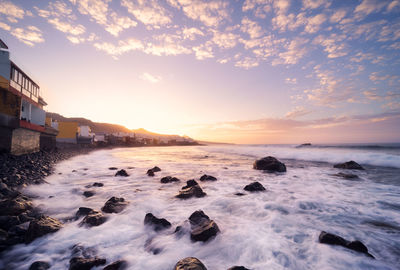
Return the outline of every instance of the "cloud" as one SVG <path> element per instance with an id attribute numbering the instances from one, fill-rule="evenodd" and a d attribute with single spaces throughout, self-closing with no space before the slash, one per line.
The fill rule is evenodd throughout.
<path id="1" fill-rule="evenodd" d="M 190 28 L 184 27 L 183 30 L 182 29 L 184 39 L 195 40 L 196 38 L 196 36 L 204 36 L 204 33 L 200 30 L 198 28 L 192 27 Z"/>
<path id="2" fill-rule="evenodd" d="M 67 33 L 73 35 L 80 35 L 84 33 L 85 33 L 86 30 L 84 26 L 82 25 L 76 25 L 76 26 L 69 24 L 71 23 L 60 21 L 60 19 L 58 18 L 51 18 L 53 19 L 48 19 L 48 22 L 53 25 L 56 29 L 62 32 Z"/>
<path id="3" fill-rule="evenodd" d="M 249 34 L 249 35 L 251 39 L 258 38 L 263 35 L 263 31 L 264 32 L 260 26 L 255 22 L 251 20 L 247 17 L 244 17 L 241 22 L 241 31 Z"/>
<path id="4" fill-rule="evenodd" d="M 213 36 L 212 41 L 221 48 L 226 49 L 232 48 L 235 47 L 238 41 L 239 36 L 235 34 L 227 32 L 221 32 L 215 31 Z"/>
<path id="5" fill-rule="evenodd" d="M 364 0 L 355 8 L 354 12 L 360 19 L 374 12 L 377 12 L 383 9 L 388 3 L 387 1 L 377 0 Z"/>
<path id="6" fill-rule="evenodd" d="M 9 22 L 13 23 L 17 23 L 19 19 L 23 19 L 25 15 L 25 11 L 23 9 L 16 5 L 11 2 L 5 1 L 1 1 L 0 4 L 0 14 L 4 14 Z"/>
<path id="7" fill-rule="evenodd" d="M 112 0 L 70 0 L 73 4 L 77 5 L 78 9 L 80 13 L 86 15 L 90 15 L 98 24 L 105 25 L 107 24 L 108 2 L 109 4 Z"/>
<path id="8" fill-rule="evenodd" d="M 128 12 L 135 16 L 141 22 L 146 25 L 160 26 L 164 26 L 169 24 L 173 21 L 171 20 L 172 15 L 162 6 L 161 6 L 159 2 L 154 0 L 122 0 L 121 5 L 127 8 Z"/>
<path id="9" fill-rule="evenodd" d="M 297 84 L 297 79 L 295 78 L 286 78 L 285 81 L 287 84 Z"/>
<path id="10" fill-rule="evenodd" d="M 261 0 L 245 0 L 244 4 L 243 2 L 242 11 L 244 12 L 253 11 L 253 12 L 256 17 L 265 19 L 266 18 L 266 14 L 270 12 L 272 9 L 271 1 Z"/>
<path id="11" fill-rule="evenodd" d="M 6 24 L 7 23 L 0 22 L 0 28 L 7 31 L 10 31 L 11 29 L 10 25 Z"/>
<path id="12" fill-rule="evenodd" d="M 182 45 L 182 40 L 180 36 L 179 35 L 169 34 L 163 34 L 158 36 L 154 36 L 152 42 L 148 42 L 144 50 L 145 53 L 151 54 L 159 56 L 164 55 L 174 55 L 189 54 L 193 52 L 188 48 Z"/>
<path id="13" fill-rule="evenodd" d="M 324 47 L 324 51 L 328 53 L 328 58 L 335 58 L 344 56 L 348 54 L 345 43 L 344 42 L 345 36 L 343 35 L 332 34 L 328 37 L 320 35 L 315 38 L 313 42 L 314 44 L 318 44 Z"/>
<path id="14" fill-rule="evenodd" d="M 388 75 L 379 76 L 379 73 L 378 72 L 374 72 L 369 75 L 369 79 L 372 81 L 380 81 L 387 80 L 392 76 Z"/>
<path id="15" fill-rule="evenodd" d="M 36 43 L 40 43 L 44 42 L 44 39 L 42 35 L 42 31 L 36 27 L 34 26 L 29 26 L 25 29 L 21 28 L 17 28 L 13 29 L 10 33 L 22 42 L 30 46 L 34 46 Z"/>
<path id="16" fill-rule="evenodd" d="M 287 46 L 286 44 L 286 51 L 282 52 L 278 54 L 279 58 L 275 59 L 272 63 L 272 65 L 285 64 L 291 64 L 289 65 L 297 64 L 299 60 L 305 56 L 308 51 L 305 45 L 305 44 L 309 41 L 303 38 L 297 38 L 292 40 L 291 40 Z"/>
<path id="17" fill-rule="evenodd" d="M 311 111 L 307 109 L 302 106 L 296 106 L 293 110 L 286 113 L 285 117 L 291 119 L 293 119 L 301 117 L 311 113 Z"/>
<path id="18" fill-rule="evenodd" d="M 140 79 L 145 80 L 143 81 L 147 81 L 154 84 L 157 83 L 163 79 L 159 76 L 155 76 L 150 74 L 146 72 L 144 72 L 144 73 L 140 75 Z"/>
<path id="19" fill-rule="evenodd" d="M 328 8 L 331 4 L 331 2 L 327 0 L 303 0 L 303 7 L 306 9 L 316 9 L 320 7 Z"/>
<path id="20" fill-rule="evenodd" d="M 199 60 L 203 60 L 209 58 L 213 58 L 214 56 L 212 49 L 212 47 L 206 44 L 201 44 L 203 45 L 197 46 L 192 48 L 195 53 L 196 58 Z"/>
<path id="21" fill-rule="evenodd" d="M 118 46 L 111 43 L 105 42 L 99 43 L 101 42 L 94 43 L 93 46 L 97 49 L 101 51 L 103 51 L 112 56 L 116 58 L 121 55 L 128 52 L 138 50 L 143 50 L 144 46 L 141 41 L 133 38 L 130 38 L 130 39 L 123 41 L 122 40 L 118 42 Z"/>
<path id="22" fill-rule="evenodd" d="M 314 33 L 320 30 L 321 25 L 327 20 L 326 15 L 322 14 L 321 14 L 314 15 L 316 16 L 306 18 L 306 22 L 305 31 L 309 33 Z"/>
<path id="23" fill-rule="evenodd" d="M 338 23 L 346 16 L 347 12 L 346 10 L 342 9 L 340 10 L 335 11 L 335 13 L 331 16 L 329 20 L 330 20 L 331 23 Z"/>
<path id="24" fill-rule="evenodd" d="M 247 57 L 243 58 L 245 59 L 240 60 L 235 63 L 235 66 L 238 67 L 246 69 L 248 69 L 259 66 L 259 60 L 255 58 Z"/>

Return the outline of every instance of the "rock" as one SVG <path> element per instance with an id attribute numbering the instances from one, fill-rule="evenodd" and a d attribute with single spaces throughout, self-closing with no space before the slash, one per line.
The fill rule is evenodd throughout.
<path id="1" fill-rule="evenodd" d="M 152 226 L 155 231 L 159 231 L 167 229 L 171 227 L 171 223 L 165 219 L 163 218 L 160 219 L 156 217 L 151 213 L 147 213 L 144 220 L 144 224 Z"/>
<path id="2" fill-rule="evenodd" d="M 123 169 L 122 169 L 118 171 L 117 172 L 115 175 L 116 176 L 120 176 L 127 177 L 130 175 Z"/>
<path id="3" fill-rule="evenodd" d="M 252 182 L 254 183 L 249 184 L 244 187 L 244 190 L 251 192 L 265 191 L 266 190 L 261 183 L 257 182 Z"/>
<path id="4" fill-rule="evenodd" d="M 118 170 L 118 168 L 116 167 L 110 167 L 107 169 L 112 170 Z"/>
<path id="5" fill-rule="evenodd" d="M 358 179 L 359 177 L 357 175 L 353 174 L 351 174 L 339 172 L 340 173 L 334 174 L 333 175 L 333 176 L 340 177 L 346 179 Z"/>
<path id="6" fill-rule="evenodd" d="M 10 199 L 5 199 L 0 201 L 0 216 L 16 216 L 32 208 L 32 203 L 26 197 L 22 196 L 17 196 L 16 198 Z"/>
<path id="7" fill-rule="evenodd" d="M 357 240 L 355 241 L 351 241 L 351 242 L 339 236 L 322 231 L 319 236 L 319 242 L 322 243 L 332 245 L 338 245 L 364 254 L 372 258 L 375 258 L 370 254 L 368 252 L 368 250 L 366 246 L 361 242 Z"/>
<path id="8" fill-rule="evenodd" d="M 270 156 L 260 159 L 255 161 L 253 165 L 253 169 L 260 170 L 265 170 L 271 172 L 286 172 L 286 168 L 285 164 L 281 162 L 275 158 Z"/>
<path id="9" fill-rule="evenodd" d="M 123 198 L 113 197 L 109 199 L 102 208 L 101 210 L 106 213 L 120 213 L 128 204 L 128 202 Z"/>
<path id="10" fill-rule="evenodd" d="M 334 168 L 346 169 L 359 170 L 364 170 L 364 168 L 360 165 L 354 161 L 350 160 L 352 161 L 350 161 L 344 163 L 336 164 L 335 163 Z"/>
<path id="11" fill-rule="evenodd" d="M 155 175 L 153 171 L 152 170 L 148 170 L 147 173 L 147 174 L 149 177 L 153 177 Z"/>
<path id="12" fill-rule="evenodd" d="M 42 261 L 37 261 L 33 263 L 32 263 L 30 267 L 29 266 L 29 270 L 46 270 L 50 268 L 50 264 L 48 262 Z"/>
<path id="13" fill-rule="evenodd" d="M 187 180 L 187 185 L 183 187 L 182 188 L 179 192 L 179 194 L 174 197 L 182 199 L 187 199 L 193 197 L 199 198 L 202 197 L 206 196 L 206 194 L 197 183 L 197 182 L 193 180 L 189 180 L 188 182 Z"/>
<path id="14" fill-rule="evenodd" d="M 191 240 L 194 241 L 200 241 L 205 242 L 217 235 L 220 231 L 217 225 L 214 221 L 209 219 L 209 218 L 202 210 L 198 210 L 193 213 L 192 214 L 189 218 L 189 219 L 191 226 Z"/>
<path id="15" fill-rule="evenodd" d="M 181 181 L 177 178 L 175 177 L 167 176 L 162 178 L 161 178 L 160 182 L 163 183 L 179 182 Z"/>
<path id="16" fill-rule="evenodd" d="M 104 268 L 102 269 L 105 270 L 125 270 L 127 267 L 127 262 L 123 260 L 119 260 L 110 264 Z"/>
<path id="17" fill-rule="evenodd" d="M 228 269 L 229 270 L 251 270 L 242 266 L 234 266 Z"/>
<path id="18" fill-rule="evenodd" d="M 91 210 L 80 223 L 79 225 L 81 226 L 85 225 L 90 227 L 97 226 L 98 226 L 104 223 L 108 219 L 100 212 L 95 210 Z"/>
<path id="19" fill-rule="evenodd" d="M 203 263 L 199 260 L 197 258 L 191 257 L 187 257 L 177 262 L 177 263 L 175 266 L 174 270 L 207 270 L 207 269 Z"/>
<path id="20" fill-rule="evenodd" d="M 246 194 L 239 192 L 234 194 L 237 196 L 244 196 Z"/>
<path id="21" fill-rule="evenodd" d="M 13 226 L 20 224 L 20 222 L 19 217 L 15 216 L 0 216 L 0 229 L 6 230 L 7 231 Z"/>
<path id="22" fill-rule="evenodd" d="M 57 231 L 63 227 L 63 224 L 59 221 L 57 219 L 46 216 L 43 216 L 38 219 L 31 221 L 28 228 L 27 232 L 25 236 L 25 240 L 28 244 L 37 238 L 38 238 L 47 234 L 52 233 Z"/>
<path id="23" fill-rule="evenodd" d="M 310 143 L 304 143 L 295 147 L 298 148 L 309 147 L 313 145 Z"/>
<path id="24" fill-rule="evenodd" d="M 94 267 L 106 264 L 106 259 L 104 259 L 96 257 L 92 258 L 75 257 L 71 259 L 70 262 L 69 270 L 89 270 Z"/>
<path id="25" fill-rule="evenodd" d="M 209 175 L 204 174 L 204 175 L 200 177 L 200 181 L 216 181 L 217 179 L 216 177 Z"/>
<path id="26" fill-rule="evenodd" d="M 95 195 L 95 192 L 90 190 L 86 191 L 84 191 L 83 194 L 85 197 L 91 197 Z"/>
<path id="27" fill-rule="evenodd" d="M 80 207 L 76 213 L 75 216 L 75 220 L 76 220 L 83 216 L 87 216 L 89 213 L 93 211 L 93 209 L 91 208 L 84 207 Z"/>
<path id="28" fill-rule="evenodd" d="M 93 183 L 93 186 L 96 187 L 103 187 L 104 185 L 105 184 L 98 182 Z"/>
<path id="29" fill-rule="evenodd" d="M 157 166 L 156 166 L 151 169 L 149 170 L 152 170 L 154 172 L 158 172 L 162 170 Z"/>

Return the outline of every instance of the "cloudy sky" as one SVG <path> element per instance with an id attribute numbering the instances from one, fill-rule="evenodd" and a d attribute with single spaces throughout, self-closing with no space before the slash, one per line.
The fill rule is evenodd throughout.
<path id="1" fill-rule="evenodd" d="M 130 128 L 144 128 L 159 132 L 183 134 L 206 140 L 247 143 L 350 142 L 400 142 L 400 0 L 355 0 L 339 1 L 317 0 L 233 0 L 229 1 L 171 0 L 58 0 L 52 1 L 0 0 L 0 37 L 9 46 L 12 59 L 38 82 L 48 103 L 47 110 L 69 116 L 81 116 L 97 121 L 122 124 Z"/>

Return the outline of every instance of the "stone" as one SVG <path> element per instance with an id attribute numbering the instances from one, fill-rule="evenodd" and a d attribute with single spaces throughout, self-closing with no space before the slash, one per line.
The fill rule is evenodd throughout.
<path id="1" fill-rule="evenodd" d="M 7 231 L 13 226 L 20 224 L 20 220 L 18 216 L 0 216 L 0 229 L 6 230 Z"/>
<path id="2" fill-rule="evenodd" d="M 207 216 L 202 210 L 198 210 L 193 213 L 192 214 L 189 218 L 189 220 L 191 227 L 191 240 L 194 241 L 200 241 L 205 242 L 215 237 L 220 231 L 216 223 Z"/>
<path id="3" fill-rule="evenodd" d="M 107 169 L 112 170 L 118 170 L 118 168 L 116 167 L 110 167 Z"/>
<path id="4" fill-rule="evenodd" d="M 165 219 L 164 218 L 160 218 L 162 219 L 156 217 L 151 213 L 147 213 L 144 220 L 144 224 L 147 225 L 152 226 L 155 231 L 159 231 L 167 229 L 171 227 L 171 223 Z"/>
<path id="5" fill-rule="evenodd" d="M 264 191 L 266 190 L 262 184 L 258 182 L 254 182 L 250 184 L 249 184 L 244 187 L 244 190 L 251 192 L 255 192 Z"/>
<path id="6" fill-rule="evenodd" d="M 245 196 L 246 194 L 239 192 L 234 194 L 237 196 Z"/>
<path id="7" fill-rule="evenodd" d="M 154 172 L 158 172 L 162 170 L 157 166 L 153 167 L 151 170 Z"/>
<path id="8" fill-rule="evenodd" d="M 206 196 L 206 194 L 201 188 L 198 184 L 192 186 L 193 182 L 189 182 L 192 180 L 188 180 L 190 181 L 187 181 L 187 186 L 185 186 L 180 190 L 178 195 L 174 196 L 177 198 L 184 199 L 188 199 L 192 197 L 200 198 Z"/>
<path id="9" fill-rule="evenodd" d="M 191 179 L 193 180 L 189 180 L 186 182 L 186 186 L 183 187 L 183 189 L 198 185 L 198 184 L 195 180 Z"/>
<path id="10" fill-rule="evenodd" d="M 127 269 L 127 262 L 123 260 L 120 260 L 116 261 L 103 268 L 103 270 L 123 270 Z"/>
<path id="11" fill-rule="evenodd" d="M 98 182 L 93 183 L 93 186 L 96 187 L 103 187 L 104 185 L 105 184 Z"/>
<path id="12" fill-rule="evenodd" d="M 207 269 L 203 263 L 201 261 L 194 257 L 187 257 L 177 262 L 177 263 L 175 266 L 174 270 L 207 270 Z"/>
<path id="13" fill-rule="evenodd" d="M 336 164 L 335 163 L 334 168 L 345 169 L 360 170 L 364 170 L 364 168 L 356 162 L 352 160 L 344 163 Z"/>
<path id="14" fill-rule="evenodd" d="M 77 257 L 73 257 L 70 261 L 70 263 L 69 270 L 89 270 L 94 267 L 106 264 L 106 259 L 98 258 L 99 257 L 89 258 Z"/>
<path id="15" fill-rule="evenodd" d="M 75 220 L 76 220 L 83 216 L 87 216 L 89 213 L 93 211 L 93 209 L 91 208 L 83 207 L 79 207 L 79 208 L 75 215 Z"/>
<path id="16" fill-rule="evenodd" d="M 251 270 L 242 266 L 234 266 L 228 269 L 229 270 Z"/>
<path id="17" fill-rule="evenodd" d="M 200 181 L 215 181 L 218 179 L 215 177 L 210 175 L 204 174 L 204 175 L 200 177 Z"/>
<path id="18" fill-rule="evenodd" d="M 263 170 L 271 172 L 286 172 L 286 168 L 285 164 L 281 162 L 274 157 L 270 156 L 260 159 L 255 161 L 253 165 L 253 169 L 259 170 Z"/>
<path id="19" fill-rule="evenodd" d="M 79 225 L 81 226 L 85 225 L 90 227 L 97 226 L 98 226 L 106 222 L 107 218 L 101 212 L 94 210 L 93 210 L 89 212 L 80 223 Z"/>
<path id="20" fill-rule="evenodd" d="M 30 267 L 29 266 L 29 270 L 46 270 L 50 268 L 50 264 L 48 262 L 42 261 L 37 261 L 33 263 L 32 263 Z"/>
<path id="21" fill-rule="evenodd" d="M 149 177 L 153 177 L 155 175 L 153 171 L 152 170 L 148 170 L 147 173 L 147 174 Z"/>
<path id="22" fill-rule="evenodd" d="M 28 244 L 37 238 L 38 238 L 47 234 L 52 233 L 57 231 L 63 227 L 63 224 L 59 221 L 57 219 L 46 216 L 43 216 L 38 219 L 36 219 L 30 222 L 29 225 L 27 232 L 25 236 L 25 240 Z"/>
<path id="23" fill-rule="evenodd" d="M 32 209 L 32 203 L 26 197 L 22 196 L 18 196 L 15 198 L 9 199 L 5 199 L 0 201 L 0 216 L 16 216 L 28 210 Z"/>
<path id="24" fill-rule="evenodd" d="M 116 176 L 128 177 L 130 175 L 123 169 L 122 169 L 118 171 L 117 172 L 115 175 Z"/>
<path id="25" fill-rule="evenodd" d="M 163 183 L 179 182 L 181 181 L 177 178 L 175 177 L 167 176 L 162 178 L 161 178 L 160 182 Z"/>
<path id="26" fill-rule="evenodd" d="M 120 213 L 128 204 L 128 202 L 123 198 L 113 197 L 109 199 L 102 208 L 101 210 L 106 213 Z"/>
<path id="27" fill-rule="evenodd" d="M 88 198 L 89 197 L 91 197 L 95 195 L 95 192 L 94 191 L 88 190 L 89 191 L 85 191 L 84 190 L 83 195 Z"/>
<path id="28" fill-rule="evenodd" d="M 338 172 L 340 173 L 334 174 L 332 175 L 338 177 L 345 179 L 358 179 L 359 177 L 357 175 L 353 174 Z"/>

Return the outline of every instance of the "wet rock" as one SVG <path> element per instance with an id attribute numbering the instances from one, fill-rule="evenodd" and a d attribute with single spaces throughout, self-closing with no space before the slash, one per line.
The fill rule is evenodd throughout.
<path id="1" fill-rule="evenodd" d="M 29 266 L 29 270 L 46 270 L 50 268 L 50 264 L 48 262 L 42 261 L 37 261 L 33 263 L 32 263 L 30 267 Z"/>
<path id="2" fill-rule="evenodd" d="M 32 208 L 32 204 L 29 200 L 29 199 L 23 196 L 18 196 L 15 198 L 9 199 L 5 199 L 0 201 L 0 216 L 16 216 Z"/>
<path id="3" fill-rule="evenodd" d="M 0 216 L 0 229 L 6 230 L 7 231 L 13 226 L 20 224 L 20 222 L 19 217 L 15 216 Z"/>
<path id="4" fill-rule="evenodd" d="M 345 179 L 356 179 L 360 178 L 358 176 L 354 174 L 346 173 L 338 172 L 340 173 L 334 174 L 332 175 L 338 177 Z"/>
<path id="5" fill-rule="evenodd" d="M 123 198 L 113 197 L 109 199 L 102 208 L 101 210 L 106 213 L 120 213 L 128 204 L 128 202 Z"/>
<path id="6" fill-rule="evenodd" d="M 52 233 L 57 231 L 63 227 L 63 224 L 59 221 L 57 219 L 46 216 L 42 216 L 40 219 L 34 220 L 29 223 L 29 226 L 27 232 L 25 236 L 25 240 L 28 244 L 37 238 L 38 238 L 47 234 Z"/>
<path id="7" fill-rule="evenodd" d="M 177 263 L 175 266 L 174 270 L 207 270 L 207 269 L 203 263 L 201 261 L 194 257 L 187 257 L 177 262 Z"/>
<path id="8" fill-rule="evenodd" d="M 127 269 L 127 262 L 123 260 L 119 260 L 115 262 L 114 262 L 103 268 L 103 270 L 123 270 Z"/>
<path id="9" fill-rule="evenodd" d="M 252 182 L 254 183 L 249 184 L 244 187 L 244 190 L 251 192 L 265 191 L 266 190 L 261 183 L 257 182 Z"/>
<path id="10" fill-rule="evenodd" d="M 162 170 L 157 166 L 156 166 L 151 169 L 149 170 L 152 170 L 154 172 L 158 172 Z"/>
<path id="11" fill-rule="evenodd" d="M 309 147 L 313 145 L 310 143 L 304 143 L 295 147 L 298 148 Z"/>
<path id="12" fill-rule="evenodd" d="M 118 170 L 118 168 L 116 167 L 110 167 L 107 169 L 112 170 Z"/>
<path id="13" fill-rule="evenodd" d="M 198 210 L 193 213 L 192 214 L 189 218 L 189 219 L 191 226 L 191 240 L 194 241 L 200 241 L 205 242 L 212 238 L 216 236 L 220 231 L 216 223 L 207 216 L 202 210 Z"/>
<path id="14" fill-rule="evenodd" d="M 118 171 L 117 172 L 115 175 L 116 176 L 128 177 L 130 175 L 123 169 L 122 169 Z"/>
<path id="15" fill-rule="evenodd" d="M 237 196 L 245 196 L 245 194 L 240 192 L 234 194 Z"/>
<path id="16" fill-rule="evenodd" d="M 253 168 L 257 170 L 263 170 L 271 172 L 286 172 L 286 168 L 285 164 L 281 162 L 274 157 L 270 156 L 254 161 Z"/>
<path id="17" fill-rule="evenodd" d="M 147 174 L 149 177 L 153 177 L 155 175 L 153 171 L 152 170 L 148 170 L 147 173 Z"/>
<path id="18" fill-rule="evenodd" d="M 105 184 L 98 182 L 93 183 L 93 186 L 96 187 L 103 187 L 104 185 Z"/>
<path id="19" fill-rule="evenodd" d="M 89 197 L 91 197 L 95 195 L 95 192 L 94 191 L 88 190 L 89 191 L 85 191 L 84 190 L 83 195 L 88 198 Z"/>
<path id="20" fill-rule="evenodd" d="M 79 207 L 79 208 L 75 215 L 75 220 L 76 220 L 83 216 L 87 216 L 89 213 L 93 211 L 93 209 L 91 208 L 83 207 Z"/>
<path id="21" fill-rule="evenodd" d="M 364 170 L 364 168 L 356 162 L 351 160 L 351 161 L 346 162 L 344 163 L 336 164 L 335 163 L 334 168 L 346 169 L 359 170 Z"/>
<path id="22" fill-rule="evenodd" d="M 106 264 L 106 259 L 104 259 L 96 257 L 92 258 L 75 257 L 71 259 L 70 262 L 69 270 L 89 270 L 94 267 Z"/>
<path id="23" fill-rule="evenodd" d="M 81 226 L 85 225 L 90 227 L 97 226 L 98 226 L 104 223 L 107 219 L 101 212 L 94 210 L 93 210 L 89 212 L 81 222 L 79 225 Z"/>
<path id="24" fill-rule="evenodd" d="M 228 269 L 229 270 L 251 270 L 242 266 L 234 266 Z"/>
<path id="25" fill-rule="evenodd" d="M 209 175 L 204 174 L 204 176 L 203 174 L 200 178 L 200 181 L 216 181 L 217 179 L 216 177 Z"/>
<path id="26" fill-rule="evenodd" d="M 200 198 L 206 196 L 206 194 L 197 183 L 197 182 L 193 180 L 189 180 L 188 182 L 187 180 L 187 185 L 183 187 L 182 188 L 179 192 L 179 194 L 174 197 L 182 199 L 187 199 L 193 197 Z"/>
<path id="27" fill-rule="evenodd" d="M 160 218 L 162 219 L 156 217 L 151 213 L 147 213 L 144 220 L 144 224 L 147 225 L 152 226 L 155 231 L 159 231 L 167 229 L 171 227 L 171 223 L 165 219 L 164 218 Z"/>
<path id="28" fill-rule="evenodd" d="M 181 181 L 177 178 L 175 177 L 167 176 L 162 178 L 161 178 L 160 182 L 163 183 L 179 182 Z"/>
<path id="29" fill-rule="evenodd" d="M 9 229 L 8 234 L 11 236 L 17 236 L 24 237 L 29 227 L 30 222 L 27 222 L 17 225 L 14 226 Z"/>
<path id="30" fill-rule="evenodd" d="M 364 254 L 372 258 L 374 258 L 368 251 L 367 247 L 361 242 L 357 240 L 355 241 L 351 241 L 351 242 L 339 236 L 329 233 L 322 231 L 319 236 L 319 242 L 322 243 L 332 245 L 338 245 Z"/>

